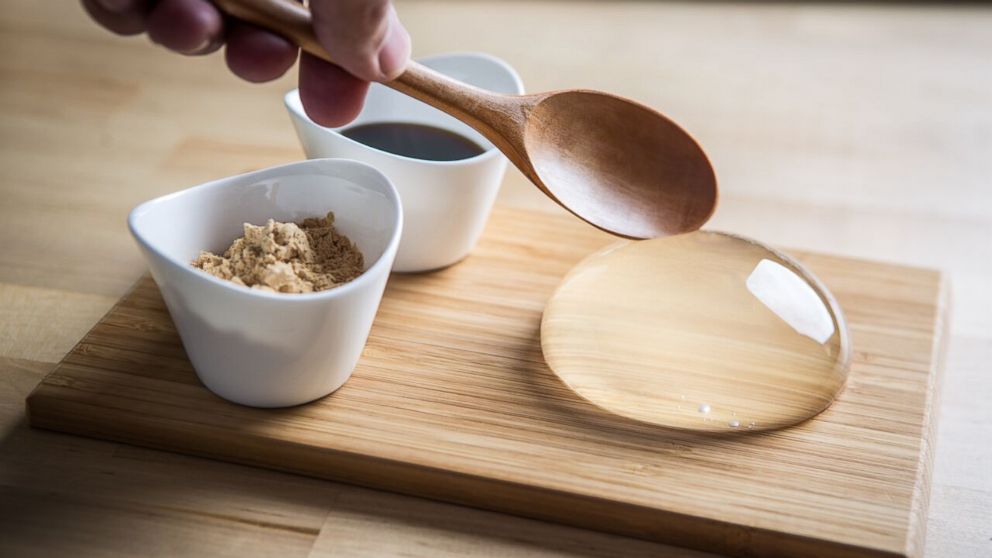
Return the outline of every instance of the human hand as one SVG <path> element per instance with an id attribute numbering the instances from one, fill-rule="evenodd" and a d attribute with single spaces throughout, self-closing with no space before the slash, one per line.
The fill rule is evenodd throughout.
<path id="1" fill-rule="evenodd" d="M 316 37 L 336 61 L 334 65 L 304 52 L 300 60 L 299 84 L 302 103 L 309 117 L 324 126 L 339 126 L 351 121 L 361 111 L 369 81 L 387 81 L 401 74 L 410 56 L 410 37 L 400 22 L 390 0 L 309 0 Z M 84 7 L 94 20 L 112 32 L 123 35 L 146 33 L 152 41 L 185 55 L 205 55 L 216 51 L 226 44 L 225 55 L 227 65 L 234 74 L 250 82 L 266 82 L 280 77 L 294 65 L 299 49 L 283 37 L 250 24 L 225 17 L 207 0 L 82 0 Z"/>

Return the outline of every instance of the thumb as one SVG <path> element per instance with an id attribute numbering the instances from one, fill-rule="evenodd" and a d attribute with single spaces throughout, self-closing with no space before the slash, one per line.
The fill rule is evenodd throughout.
<path id="1" fill-rule="evenodd" d="M 333 61 L 358 78 L 369 81 L 388 81 L 398 76 L 405 68 L 410 56 L 411 48 L 410 36 L 400 22 L 394 7 L 388 0 L 311 0 L 310 5 L 316 37 L 330 54 Z"/>

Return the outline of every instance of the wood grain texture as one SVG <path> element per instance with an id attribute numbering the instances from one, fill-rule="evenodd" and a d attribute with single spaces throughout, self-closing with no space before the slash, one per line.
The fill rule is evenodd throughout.
<path id="1" fill-rule="evenodd" d="M 3 309 L 3 318 L 0 322 L 0 356 L 44 362 L 58 362 L 92 326 L 102 316 L 116 303 L 114 297 L 19 285 L 0 284 L 0 305 Z"/>
<path id="2" fill-rule="evenodd" d="M 629 422 L 596 410 L 566 389 L 542 363 L 537 330 L 544 302 L 571 264 L 613 239 L 569 219 L 506 209 L 495 214 L 477 252 L 463 263 L 434 274 L 392 277 L 364 357 L 352 378 L 340 391 L 311 405 L 274 411 L 244 408 L 221 401 L 198 384 L 152 281 L 144 279 L 68 356 L 29 398 L 29 415 L 34 425 L 291 471 L 729 554 L 871 556 L 919 554 L 924 516 L 929 475 L 932 397 L 937 376 L 937 349 L 944 310 L 942 276 L 931 271 L 806 254 L 798 256 L 831 287 L 848 314 L 856 357 L 847 389 L 832 407 L 815 419 L 789 430 L 738 437 L 708 437 L 674 432 Z M 553 235 L 564 231 L 572 241 L 564 246 Z"/>

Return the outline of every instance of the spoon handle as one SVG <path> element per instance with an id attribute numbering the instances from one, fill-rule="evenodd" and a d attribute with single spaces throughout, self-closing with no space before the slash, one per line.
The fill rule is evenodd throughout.
<path id="1" fill-rule="evenodd" d="M 303 4 L 288 0 L 211 0 L 219 9 L 228 15 L 278 33 L 293 42 L 308 53 L 333 63 L 329 53 L 320 44 L 313 31 L 310 12 Z"/>
<path id="2" fill-rule="evenodd" d="M 518 110 L 506 110 L 512 106 L 522 106 L 525 98 L 496 94 L 453 79 L 411 60 L 402 74 L 385 85 L 437 108 L 468 124 L 493 142 L 517 165 L 523 158 L 512 144 L 517 142 L 506 140 L 519 135 L 524 115 Z M 214 4 L 228 15 L 276 32 L 295 43 L 305 51 L 332 63 L 332 57 L 316 38 L 309 9 L 293 0 L 213 0 Z"/>

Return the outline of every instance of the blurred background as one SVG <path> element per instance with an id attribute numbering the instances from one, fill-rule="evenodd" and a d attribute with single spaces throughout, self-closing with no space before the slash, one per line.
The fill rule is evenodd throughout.
<path id="1" fill-rule="evenodd" d="M 954 303 L 927 546 L 929 556 L 975 556 L 992 554 L 992 406 L 992 381 L 985 372 L 992 355 L 992 62 L 992 7 L 982 4 L 906 3 L 398 0 L 397 8 L 412 36 L 415 56 L 451 51 L 486 51 L 515 65 L 529 91 L 582 87 L 611 91 L 659 108 L 696 136 L 715 165 L 721 188 L 721 203 L 709 228 L 741 233 L 775 245 L 937 268 L 949 273 Z M 45 487 L 60 470 L 50 469 L 47 477 L 3 477 L 3 460 L 31 463 L 42 444 L 22 425 L 22 398 L 145 270 L 124 225 L 128 210 L 140 201 L 212 179 L 304 158 L 280 99 L 295 83 L 295 72 L 264 86 L 241 82 L 227 72 L 221 55 L 187 59 L 150 44 L 144 37 L 116 38 L 90 22 L 76 1 L 4 0 L 0 8 L 0 311 L 0 357 L 12 372 L 4 378 L 0 439 L 16 447 L 0 459 L 0 483 L 17 496 L 13 485 Z M 511 168 L 499 200 L 500 204 L 561 212 Z M 553 536 L 518 526 L 530 546 L 550 552 L 572 552 L 560 527 Z M 91 450 L 52 450 L 44 454 L 54 460 Z M 574 535 L 595 548 L 600 535 Z M 421 513 L 449 513 L 433 504 Z"/>

